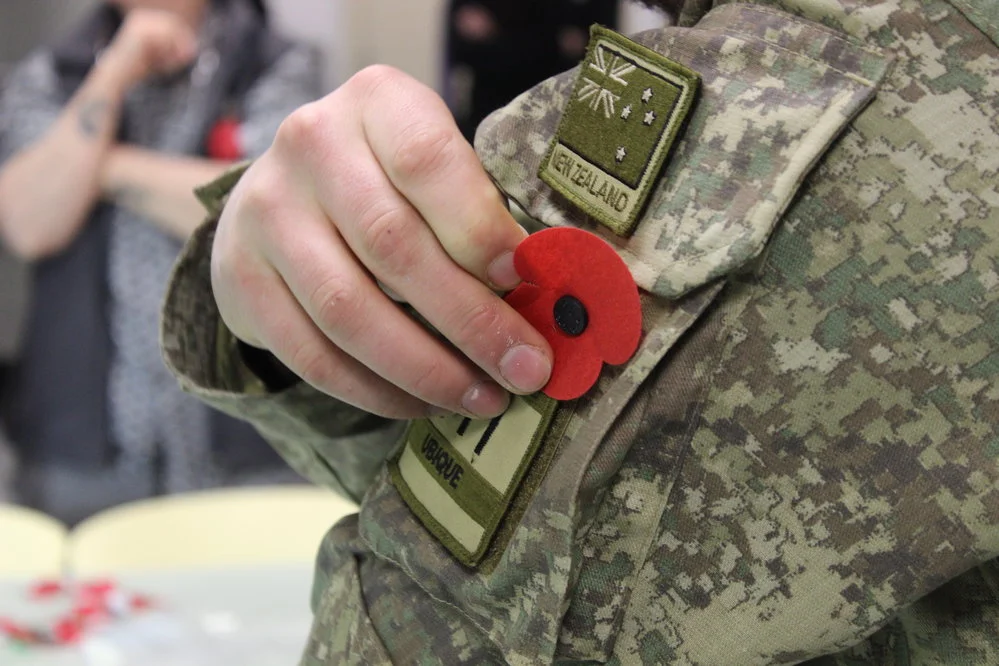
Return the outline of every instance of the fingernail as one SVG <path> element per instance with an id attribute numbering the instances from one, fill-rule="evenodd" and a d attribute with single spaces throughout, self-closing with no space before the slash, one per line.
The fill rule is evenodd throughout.
<path id="1" fill-rule="evenodd" d="M 481 418 L 492 418 L 504 412 L 509 404 L 509 394 L 495 382 L 485 381 L 474 385 L 466 392 L 462 400 L 462 407 L 468 414 Z"/>
<path id="2" fill-rule="evenodd" d="M 520 345 L 510 349 L 504 354 L 499 363 L 499 369 L 501 374 L 511 386 L 520 391 L 527 393 L 535 392 L 543 387 L 548 381 L 551 371 L 551 363 L 547 356 L 540 350 L 528 345 Z"/>
<path id="3" fill-rule="evenodd" d="M 493 261 L 487 269 L 487 277 L 493 286 L 499 289 L 508 290 L 517 286 L 521 281 L 520 275 L 518 275 L 514 266 L 514 252 L 506 252 Z"/>

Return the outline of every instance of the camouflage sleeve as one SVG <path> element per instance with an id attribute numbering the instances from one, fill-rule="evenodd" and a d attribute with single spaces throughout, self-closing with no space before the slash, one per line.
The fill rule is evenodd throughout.
<path id="1" fill-rule="evenodd" d="M 235 339 L 222 323 L 212 295 L 210 276 L 210 256 L 217 220 L 228 193 L 245 170 L 247 165 L 240 165 L 197 193 L 209 212 L 209 219 L 189 240 L 176 265 L 168 287 L 161 323 L 161 344 L 166 364 L 178 378 L 183 388 L 217 409 L 253 424 L 297 472 L 318 484 L 327 486 L 356 501 L 361 497 L 393 447 L 405 423 L 386 420 L 344 404 L 300 382 L 282 391 L 271 392 L 241 358 Z"/>

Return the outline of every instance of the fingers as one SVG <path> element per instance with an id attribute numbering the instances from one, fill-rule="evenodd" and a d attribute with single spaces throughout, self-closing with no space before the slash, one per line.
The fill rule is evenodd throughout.
<path id="1" fill-rule="evenodd" d="M 192 30 L 175 16 L 164 13 L 156 17 L 155 22 L 150 26 L 148 37 L 154 71 L 169 75 L 191 63 L 197 53 L 197 39 Z"/>
<path id="2" fill-rule="evenodd" d="M 338 348 L 318 329 L 277 275 L 271 270 L 265 268 L 254 281 L 258 286 L 244 316 L 257 318 L 260 323 L 257 332 L 260 346 L 270 350 L 279 360 L 312 386 L 356 407 L 389 418 L 412 418 L 434 414 L 433 407 L 389 383 Z"/>
<path id="3" fill-rule="evenodd" d="M 432 91 L 392 69 L 370 68 L 321 101 L 302 107 L 283 122 L 272 148 L 251 167 L 229 199 L 218 226 L 212 260 L 213 282 L 220 311 L 236 337 L 267 348 L 307 382 L 336 397 L 380 415 L 401 416 L 424 414 L 433 407 L 480 417 L 492 417 L 506 409 L 509 391 L 529 393 L 544 387 L 551 370 L 551 351 L 545 339 L 491 289 L 516 285 L 511 254 L 524 235 L 467 143 L 463 141 L 445 107 Z M 453 346 L 419 324 L 388 297 L 379 285 L 404 299 Z"/>
<path id="4" fill-rule="evenodd" d="M 508 399 L 506 392 L 412 319 L 384 294 L 359 265 L 326 220 L 318 217 L 298 220 L 296 234 L 267 245 L 266 257 L 283 277 L 290 290 L 316 327 L 335 348 L 362 362 L 373 373 L 424 403 L 475 416 L 495 415 L 505 409 Z M 299 361 L 289 366 L 297 372 L 307 366 Z M 318 382 L 324 390 L 330 385 L 326 382 Z"/>
<path id="5" fill-rule="evenodd" d="M 375 277 L 412 306 L 468 358 L 508 389 L 518 393 L 530 393 L 542 387 L 550 374 L 549 348 L 544 338 L 490 289 L 453 262 L 421 217 L 391 186 L 378 169 L 358 166 L 352 176 L 357 180 L 365 180 L 367 185 L 355 188 L 349 198 L 327 191 L 321 200 L 332 220 L 355 219 L 355 224 L 342 225 L 341 233 L 352 251 Z M 390 301 L 376 290 L 377 300 Z"/>
<path id="6" fill-rule="evenodd" d="M 369 148 L 370 133 L 333 130 L 350 126 L 351 116 L 338 117 L 318 106 L 307 110 L 304 119 L 293 120 L 291 134 L 320 135 L 323 141 L 291 140 L 307 151 L 307 145 L 332 145 L 334 154 L 351 156 L 350 161 L 317 159 L 316 195 L 327 215 L 336 225 L 352 251 L 373 276 L 410 304 L 472 361 L 508 390 L 520 393 L 535 392 L 546 383 L 551 370 L 550 349 L 543 336 L 451 257 L 423 216 L 394 186 Z M 483 191 L 454 190 L 447 178 L 436 184 L 419 186 L 414 196 L 426 201 L 444 201 L 444 192 L 453 192 L 454 209 L 474 210 L 477 196 L 503 214 L 495 225 L 483 220 L 482 229 L 504 225 L 508 216 L 477 160 L 463 169 L 478 174 L 487 189 Z M 435 110 L 427 123 L 438 123 L 440 131 L 457 131 L 447 118 L 439 118 Z M 453 227 L 456 235 L 462 234 L 461 224 L 442 224 L 443 229 Z M 517 241 L 524 236 L 517 223 L 511 222 Z M 477 180 L 458 174 L 463 182 Z M 413 117 L 419 114 L 419 106 L 411 109 Z"/>
<path id="7" fill-rule="evenodd" d="M 394 187 L 419 212 L 449 256 L 471 274 L 501 290 L 512 289 L 520 281 L 513 268 L 512 253 L 526 234 L 507 210 L 503 198 L 482 167 L 472 148 L 460 134 L 447 107 L 437 95 L 417 82 L 388 68 L 377 68 L 368 74 L 369 81 L 363 79 L 358 83 L 367 87 L 360 106 L 363 132 L 377 161 Z"/>
<path id="8" fill-rule="evenodd" d="M 212 252 L 212 288 L 223 320 L 236 337 L 252 345 L 267 349 L 306 382 L 318 389 L 366 411 L 392 418 L 411 418 L 432 413 L 432 406 L 399 389 L 335 346 L 302 308 L 275 268 L 253 250 L 253 229 L 262 219 L 252 214 L 261 210 L 252 205 L 237 206 L 243 215 L 239 225 L 224 216 L 218 227 Z"/>
<path id="9" fill-rule="evenodd" d="M 168 74 L 189 64 L 197 53 L 197 38 L 193 31 L 179 16 L 167 11 L 148 9 L 135 9 L 130 12 L 115 42 L 125 57 L 132 60 L 137 67 L 137 75 L 140 79 L 150 72 Z"/>
<path id="10" fill-rule="evenodd" d="M 161 59 L 162 72 L 169 73 L 180 69 L 190 64 L 194 59 L 197 53 L 197 44 L 194 34 L 185 29 L 172 35 L 168 40 Z"/>
<path id="11" fill-rule="evenodd" d="M 269 349 L 294 372 L 324 392 L 372 412 L 390 416 L 424 415 L 431 406 L 476 417 L 492 417 L 505 410 L 509 395 L 473 365 L 410 318 L 382 292 L 350 252 L 318 206 L 311 201 L 300 178 L 291 178 L 289 172 L 275 173 L 266 155 L 246 173 L 226 208 L 216 234 L 212 266 L 215 297 L 226 324 L 239 339 Z"/>

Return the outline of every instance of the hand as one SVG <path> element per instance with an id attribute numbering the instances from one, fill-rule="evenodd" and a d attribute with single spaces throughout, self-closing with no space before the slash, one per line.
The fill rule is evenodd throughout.
<path id="1" fill-rule="evenodd" d="M 121 76 L 126 87 L 130 87 L 154 75 L 165 75 L 178 71 L 192 62 L 197 52 L 196 36 L 189 26 L 178 16 L 166 11 L 146 9 L 134 9 L 129 12 L 104 55 L 104 59 L 112 63 Z"/>
<path id="2" fill-rule="evenodd" d="M 499 31 L 499 27 L 492 13 L 486 8 L 477 4 L 460 6 L 454 17 L 455 28 L 461 37 L 470 42 L 484 42 L 495 38 Z"/>
<path id="3" fill-rule="evenodd" d="M 233 192 L 218 225 L 212 256 L 212 283 L 219 310 L 230 331 L 246 343 L 267 349 L 308 383 L 341 400 L 383 416 L 406 418 L 448 411 L 482 418 L 500 414 L 509 402 L 507 390 L 526 394 L 544 387 L 551 370 L 551 351 L 543 337 L 493 291 L 518 284 L 511 253 L 526 234 L 506 210 L 503 200 L 456 127 L 444 103 L 434 92 L 394 69 L 379 66 L 366 69 L 325 98 L 300 108 L 283 123 L 271 148 L 249 169 Z M 412 318 L 385 294 L 387 290 L 405 300 L 451 343 L 444 342 Z"/>
<path id="4" fill-rule="evenodd" d="M 557 40 L 560 52 L 563 58 L 576 60 L 583 57 L 585 53 L 588 40 L 588 34 L 581 28 L 577 26 L 563 26 L 558 29 Z"/>

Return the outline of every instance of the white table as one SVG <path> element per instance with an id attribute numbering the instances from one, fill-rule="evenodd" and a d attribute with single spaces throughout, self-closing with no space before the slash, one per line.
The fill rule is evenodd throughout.
<path id="1" fill-rule="evenodd" d="M 111 625 L 86 637 L 76 646 L 21 649 L 0 645 L 0 665 L 12 666 L 295 666 L 301 656 L 311 624 L 309 601 L 312 566 L 277 566 L 237 570 L 195 570 L 119 575 L 114 580 L 125 591 L 149 595 L 157 605 L 157 609 Z M 0 581 L 0 614 L 19 621 L 51 619 L 59 614 L 59 607 L 27 600 L 28 581 Z"/>

